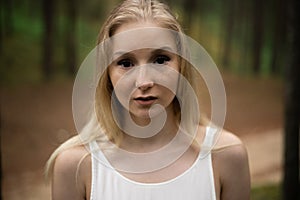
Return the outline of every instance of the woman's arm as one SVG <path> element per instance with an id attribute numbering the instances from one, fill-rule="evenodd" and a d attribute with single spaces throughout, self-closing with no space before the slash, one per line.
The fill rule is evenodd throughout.
<path id="1" fill-rule="evenodd" d="M 87 152 L 83 147 L 76 147 L 64 151 L 56 158 L 53 172 L 52 187 L 52 200 L 86 200 L 86 182 L 88 181 L 90 172 L 89 163 L 88 159 L 84 159 Z"/>
<path id="2" fill-rule="evenodd" d="M 227 146 L 222 148 L 218 151 L 218 150 L 213 154 L 214 162 L 214 169 L 218 171 L 219 176 L 220 190 L 220 200 L 250 200 L 250 191 L 251 187 L 250 180 L 250 174 L 249 169 L 248 158 L 246 149 L 242 143 L 238 138 L 233 135 L 229 133 L 225 133 L 225 138 L 221 139 L 222 146 Z"/>
<path id="3" fill-rule="evenodd" d="M 250 176 L 248 162 L 248 158 L 246 150 L 243 145 L 239 145 L 231 147 L 223 152 L 225 154 L 223 160 L 224 158 L 224 164 L 221 170 L 221 200 L 250 200 Z"/>

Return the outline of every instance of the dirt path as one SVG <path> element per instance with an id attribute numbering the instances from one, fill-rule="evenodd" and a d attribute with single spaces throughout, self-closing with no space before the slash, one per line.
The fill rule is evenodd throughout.
<path id="1" fill-rule="evenodd" d="M 260 136 L 258 137 L 255 135 L 245 135 L 241 136 L 241 138 L 245 144 L 247 148 L 248 152 L 252 183 L 254 185 L 262 185 L 270 183 L 277 183 L 281 181 L 282 175 L 282 167 L 283 145 L 282 140 L 283 136 L 283 132 L 280 128 L 276 130 L 272 130 L 260 133 Z"/>
<path id="2" fill-rule="evenodd" d="M 5 200 L 32 199 L 50 199 L 50 188 L 43 183 L 43 168 L 46 161 L 51 152 L 63 141 L 75 133 L 72 117 L 71 105 L 72 81 L 61 81 L 42 85 L 1 88 L 1 122 L 3 177 L 3 192 Z M 245 78 L 239 78 L 235 76 L 225 75 L 224 80 L 226 87 L 228 102 L 227 109 L 228 109 L 225 127 L 240 136 L 248 148 L 252 180 L 254 184 L 263 184 L 267 182 L 280 181 L 280 177 L 282 149 L 282 87 L 280 81 L 276 80 Z"/>

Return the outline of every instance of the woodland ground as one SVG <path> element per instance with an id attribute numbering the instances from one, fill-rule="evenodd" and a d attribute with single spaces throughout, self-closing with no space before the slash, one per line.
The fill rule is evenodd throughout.
<path id="1" fill-rule="evenodd" d="M 43 177 L 43 168 L 47 159 L 53 150 L 62 142 L 75 133 L 72 115 L 72 81 L 65 80 L 35 85 L 10 86 L 1 88 L 1 127 L 2 161 L 3 176 L 2 191 L 5 200 L 23 200 L 50 199 L 50 187 L 45 185 Z M 282 159 L 282 155 L 283 99 L 283 90 L 282 81 L 276 79 L 262 78 L 241 77 L 232 75 L 224 75 L 224 79 L 227 95 L 227 115 L 225 124 L 225 128 L 233 132 L 241 138 L 248 149 L 252 181 L 252 186 L 263 185 L 271 183 L 279 183 L 281 179 Z"/>

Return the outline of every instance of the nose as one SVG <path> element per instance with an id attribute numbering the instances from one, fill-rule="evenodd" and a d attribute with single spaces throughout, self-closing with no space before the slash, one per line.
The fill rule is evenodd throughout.
<path id="1" fill-rule="evenodd" d="M 149 75 L 151 74 L 147 73 L 147 66 L 142 66 L 140 67 L 139 68 L 137 73 L 136 84 L 135 82 L 136 88 L 137 88 L 141 90 L 146 90 L 152 87 L 153 87 L 154 83 L 151 79 Z"/>

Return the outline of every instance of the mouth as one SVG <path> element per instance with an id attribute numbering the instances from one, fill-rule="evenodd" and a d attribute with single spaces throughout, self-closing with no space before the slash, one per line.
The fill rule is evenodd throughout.
<path id="1" fill-rule="evenodd" d="M 134 98 L 135 102 L 136 102 L 140 105 L 145 106 L 149 106 L 153 104 L 158 98 L 153 96 L 147 96 L 145 97 L 140 97 Z"/>
<path id="2" fill-rule="evenodd" d="M 140 97 L 134 98 L 134 100 L 143 101 L 148 101 L 155 100 L 158 98 L 153 96 L 152 96 L 149 96 L 145 97 Z"/>

